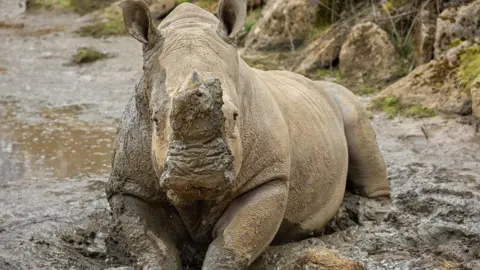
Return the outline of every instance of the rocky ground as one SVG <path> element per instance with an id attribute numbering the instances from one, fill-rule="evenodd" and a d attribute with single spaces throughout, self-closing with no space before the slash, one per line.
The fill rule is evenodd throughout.
<path id="1" fill-rule="evenodd" d="M 39 11 L 17 15 L 12 13 L 0 28 L 0 269 L 130 269 L 134 259 L 123 251 L 123 245 L 112 225 L 103 187 L 110 169 L 110 151 L 119 118 L 141 73 L 141 46 L 130 37 L 120 36 L 101 38 L 83 37 L 74 32 L 86 21 L 77 14 L 58 11 Z M 348 193 L 342 208 L 323 236 L 284 246 L 272 247 L 253 265 L 253 269 L 360 269 L 360 265 L 366 269 L 480 269 L 480 137 L 471 115 L 466 116 L 441 114 L 428 118 L 413 118 L 393 117 L 383 112 L 374 112 L 372 120 L 380 147 L 386 158 L 392 190 L 392 203 L 384 205 Z M 85 45 L 109 56 L 93 63 L 74 64 L 72 56 Z M 360 264 L 326 266 L 320 258 L 330 250 Z M 192 254 L 190 269 L 194 269 L 199 257 Z M 360 97 L 367 105 L 373 97 Z"/>

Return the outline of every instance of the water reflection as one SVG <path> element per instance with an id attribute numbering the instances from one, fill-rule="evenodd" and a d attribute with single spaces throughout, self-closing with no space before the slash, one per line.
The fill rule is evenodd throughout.
<path id="1" fill-rule="evenodd" d="M 5 181 L 13 181 L 18 180 L 23 178 L 25 171 L 25 164 L 15 159 L 14 157 L 18 151 L 18 145 L 12 142 L 0 141 L 0 183 Z"/>
<path id="2" fill-rule="evenodd" d="M 88 119 L 98 118 L 98 112 L 95 112 L 93 105 L 75 105 L 53 108 L 44 107 L 38 110 L 22 109 L 17 101 L 0 101 L 0 181 L 12 181 L 20 179 L 39 179 L 47 177 L 60 179 L 80 176 L 106 174 L 110 169 L 110 155 L 116 129 L 116 123 L 112 120 L 100 122 L 88 121 Z M 89 114 L 95 115 L 89 118 Z M 29 114 L 24 112 L 29 110 Z"/>

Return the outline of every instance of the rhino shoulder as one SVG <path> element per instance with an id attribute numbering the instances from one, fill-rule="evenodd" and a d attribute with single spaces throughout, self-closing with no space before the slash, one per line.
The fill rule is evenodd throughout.
<path id="1" fill-rule="evenodd" d="M 147 112 L 147 104 L 143 101 L 144 97 L 141 91 L 137 90 L 135 95 L 129 101 L 121 117 L 120 122 L 115 139 L 114 147 L 112 155 L 111 172 L 107 187 L 107 195 L 111 196 L 118 193 L 135 195 L 147 200 L 154 200 L 159 196 L 156 187 L 156 175 L 151 160 L 151 139 L 150 135 L 151 129 Z"/>

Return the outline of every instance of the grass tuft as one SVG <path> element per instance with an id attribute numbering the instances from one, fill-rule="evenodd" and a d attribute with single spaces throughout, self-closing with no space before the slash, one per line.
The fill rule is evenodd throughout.
<path id="1" fill-rule="evenodd" d="M 465 92 L 469 93 L 471 90 L 471 86 L 473 82 L 476 78 L 480 76 L 480 46 L 475 46 L 468 48 L 464 49 L 460 57 L 460 65 L 458 73 L 461 82 L 463 87 L 465 88 Z"/>
<path id="2" fill-rule="evenodd" d="M 427 108 L 423 106 L 415 104 L 402 104 L 398 98 L 394 97 L 382 97 L 371 101 L 367 108 L 373 111 L 380 111 L 385 113 L 390 119 L 400 115 L 400 116 L 412 118 L 424 118 L 433 117 L 437 115 L 437 111 L 433 109 Z"/>
<path id="3" fill-rule="evenodd" d="M 80 36 L 91 36 L 97 38 L 108 36 L 124 35 L 126 33 L 120 8 L 111 6 L 101 10 L 103 11 L 95 16 L 96 23 L 92 25 L 89 25 L 82 27 L 77 31 Z"/>
<path id="4" fill-rule="evenodd" d="M 82 47 L 77 50 L 77 51 L 72 57 L 72 63 L 79 65 L 86 63 L 90 63 L 112 57 L 108 54 L 100 52 L 93 48 L 86 47 Z"/>

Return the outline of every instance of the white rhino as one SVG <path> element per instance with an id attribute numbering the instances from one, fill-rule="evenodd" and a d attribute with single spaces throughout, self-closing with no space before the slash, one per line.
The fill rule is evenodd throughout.
<path id="1" fill-rule="evenodd" d="M 235 47 L 235 38 L 246 19 L 247 0 L 221 0 L 218 9 L 218 17 L 190 3 L 180 4 L 156 27 L 152 21 L 148 6 L 140 0 L 126 0 L 120 3 L 126 29 L 130 35 L 143 44 L 144 73 L 122 117 L 112 158 L 112 170 L 106 192 L 115 219 L 123 231 L 127 244 L 143 269 L 181 269 L 181 256 L 188 245 L 207 249 L 202 269 L 246 269 L 270 245 L 300 240 L 320 232 L 339 209 L 347 186 L 361 195 L 373 198 L 390 198 L 385 162 L 377 145 L 375 134 L 365 110 L 349 90 L 337 84 L 312 80 L 289 71 L 263 71 L 249 67 L 239 56 Z"/>

